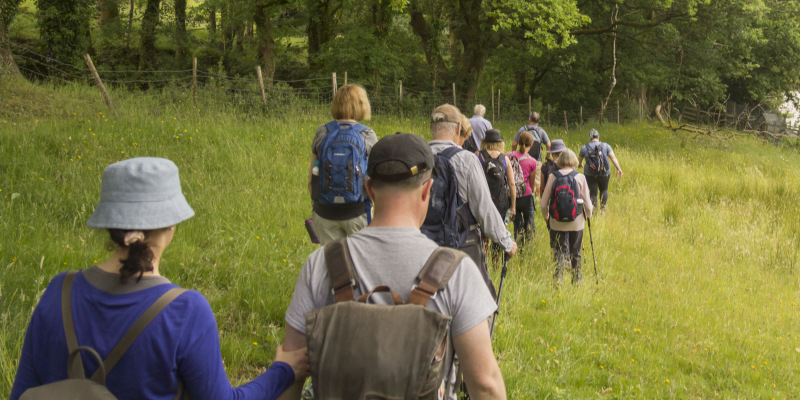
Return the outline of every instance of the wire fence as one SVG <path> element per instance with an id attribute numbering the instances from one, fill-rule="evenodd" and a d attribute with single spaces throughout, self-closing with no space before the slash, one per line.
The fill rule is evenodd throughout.
<path id="1" fill-rule="evenodd" d="M 506 100 L 493 86 L 490 94 L 480 93 L 468 98 L 457 92 L 454 84 L 448 89 L 420 90 L 412 84 L 404 87 L 402 81 L 379 84 L 361 82 L 332 72 L 331 77 L 286 80 L 274 79 L 263 80 L 255 67 L 252 76 L 228 76 L 220 67 L 198 68 L 195 58 L 192 69 L 143 71 L 96 68 L 99 82 L 92 75 L 93 65 L 74 65 L 54 59 L 24 46 L 9 41 L 12 54 L 20 71 L 29 79 L 57 84 L 108 87 L 108 102 L 123 102 L 132 99 L 146 99 L 159 108 L 188 103 L 199 109 L 228 108 L 241 112 L 283 115 L 288 113 L 297 114 L 327 113 L 336 89 L 347 83 L 357 83 L 364 87 L 369 96 L 373 114 L 403 117 L 425 115 L 442 103 L 453 103 L 469 116 L 475 104 L 482 104 L 487 108 L 486 117 L 495 122 L 526 122 L 531 111 L 539 112 L 543 124 L 571 129 L 583 129 L 584 124 L 610 122 L 622 123 L 650 118 L 652 112 L 648 104 L 639 99 L 623 96 L 605 105 L 599 104 L 568 109 L 533 100 L 531 95 L 526 103 Z M 743 121 L 743 117 L 685 107 L 668 107 L 670 120 L 740 129 L 752 128 L 756 121 Z M 797 127 L 783 127 L 789 132 L 799 133 Z"/>

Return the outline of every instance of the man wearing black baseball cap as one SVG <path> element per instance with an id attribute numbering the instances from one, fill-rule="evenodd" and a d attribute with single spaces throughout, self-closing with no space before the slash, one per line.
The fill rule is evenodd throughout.
<path id="1" fill-rule="evenodd" d="M 432 183 L 431 174 L 434 167 L 434 157 L 426 141 L 417 135 L 399 133 L 381 138 L 371 151 L 368 163 L 366 189 L 374 204 L 374 216 L 370 225 L 345 240 L 359 283 L 353 290 L 356 298 L 380 285 L 390 286 L 403 300 L 408 299 L 422 267 L 438 246 L 419 231 L 427 213 Z M 452 317 L 450 332 L 467 386 L 473 398 L 506 399 L 506 394 L 502 376 L 492 350 L 487 320 L 497 307 L 473 261 L 468 257 L 464 257 L 445 287 L 427 303 L 427 308 Z M 287 324 L 284 347 L 288 351 L 306 346 L 306 312 L 334 303 L 324 249 L 320 248 L 310 255 L 298 277 L 291 303 L 285 314 Z M 285 392 L 281 399 L 300 399 L 301 381 Z M 370 302 L 389 305 L 390 296 L 371 296 Z M 447 379 L 440 389 L 453 394 L 453 383 Z M 448 368 L 453 363 L 446 359 Z"/>

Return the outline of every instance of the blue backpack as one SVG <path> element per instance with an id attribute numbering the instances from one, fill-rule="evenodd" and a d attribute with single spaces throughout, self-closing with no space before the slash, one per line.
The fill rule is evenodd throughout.
<path id="1" fill-rule="evenodd" d="M 454 168 L 451 162 L 451 158 L 462 149 L 458 147 L 450 147 L 434 156 L 435 167 L 432 173 L 433 181 L 428 209 L 425 221 L 420 229 L 429 238 L 441 246 L 453 248 L 458 248 L 463 245 L 469 232 L 472 216 L 467 205 L 462 200 L 458 193 L 458 182 Z"/>
<path id="2" fill-rule="evenodd" d="M 366 198 L 363 189 L 364 180 L 367 168 L 367 157 L 365 143 L 360 133 L 368 128 L 361 124 L 339 124 L 336 120 L 326 124 L 328 133 L 322 141 L 319 154 L 320 188 L 319 203 L 323 205 L 334 205 L 364 202 Z"/>

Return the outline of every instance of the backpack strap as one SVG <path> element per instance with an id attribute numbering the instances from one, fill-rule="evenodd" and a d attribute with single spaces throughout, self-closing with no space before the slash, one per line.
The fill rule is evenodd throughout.
<path id="1" fill-rule="evenodd" d="M 479 159 L 481 162 L 481 164 L 485 166 L 486 163 L 493 159 L 487 150 L 481 150 L 479 153 Z"/>
<path id="2" fill-rule="evenodd" d="M 456 146 L 451 146 L 438 153 L 440 154 L 449 160 L 456 154 L 464 149 L 461 148 Z"/>
<path id="3" fill-rule="evenodd" d="M 443 247 L 438 247 L 429 258 L 425 265 L 418 276 L 419 283 L 413 287 L 408 303 L 424 306 L 428 303 L 430 299 L 435 298 L 437 292 L 446 287 L 447 283 L 466 254 L 460 251 L 454 249 Z"/>
<path id="4" fill-rule="evenodd" d="M 135 321 L 133 325 L 111 351 L 104 361 L 103 364 L 107 373 L 116 365 L 125 353 L 154 318 L 167 306 L 175 299 L 186 291 L 186 289 L 180 288 L 172 288 L 165 293 L 160 297 Z M 92 376 L 92 380 L 98 381 L 100 370 L 99 368 Z"/>
<path id="5" fill-rule="evenodd" d="M 76 269 L 67 272 L 63 282 L 61 298 L 62 314 L 62 318 L 64 329 L 68 350 L 68 354 L 72 354 L 78 347 L 77 336 L 75 330 L 71 302 L 71 297 L 73 282 L 78 273 Z M 78 377 L 85 376 L 82 360 L 79 356 L 74 363 L 68 364 L 68 377 Z"/>
<path id="6" fill-rule="evenodd" d="M 332 290 L 336 303 L 355 300 L 353 288 L 358 286 L 358 281 L 347 243 L 346 238 L 342 238 L 327 244 L 324 248 L 325 263 L 329 274 Z"/>

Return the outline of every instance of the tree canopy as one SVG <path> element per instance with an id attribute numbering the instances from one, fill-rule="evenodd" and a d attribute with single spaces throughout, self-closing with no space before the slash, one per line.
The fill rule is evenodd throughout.
<path id="1" fill-rule="evenodd" d="M 502 89 L 515 102 L 526 103 L 529 97 L 551 104 L 573 108 L 587 104 L 600 106 L 620 97 L 628 101 L 685 103 L 698 107 L 718 107 L 727 100 L 755 103 L 778 103 L 800 88 L 800 3 L 786 0 L 455 0 L 202 0 L 86 0 L 72 1 L 36 0 L 35 17 L 39 36 L 35 38 L 14 38 L 13 22 L 20 0 L 0 0 L 0 57 L 8 48 L 5 39 L 11 25 L 11 40 L 27 41 L 47 56 L 65 63 L 78 63 L 82 52 L 90 52 L 103 66 L 125 70 L 187 69 L 194 55 L 206 65 L 218 65 L 230 75 L 253 74 L 253 65 L 261 65 L 268 80 L 318 77 L 345 70 L 356 80 L 376 85 L 389 85 L 401 78 L 407 87 L 422 90 L 447 90 L 454 83 L 461 98 L 472 99 L 492 86 Z"/>

